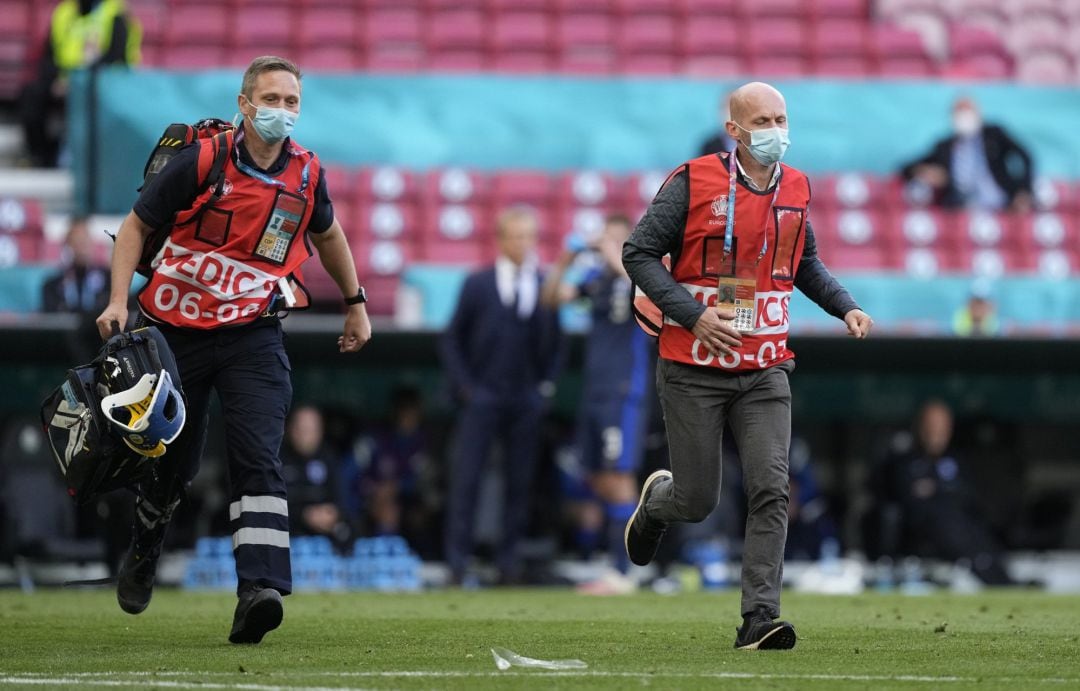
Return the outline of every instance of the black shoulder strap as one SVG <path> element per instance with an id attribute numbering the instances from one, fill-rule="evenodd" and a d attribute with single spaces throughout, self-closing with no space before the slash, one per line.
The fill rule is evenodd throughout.
<path id="1" fill-rule="evenodd" d="M 213 193 L 207 204 L 214 204 L 221 198 L 224 186 L 225 178 L 223 173 L 225 165 L 231 150 L 229 132 L 222 132 L 215 135 L 209 140 L 214 149 L 214 158 L 210 170 L 200 186 L 199 194 L 214 186 Z"/>

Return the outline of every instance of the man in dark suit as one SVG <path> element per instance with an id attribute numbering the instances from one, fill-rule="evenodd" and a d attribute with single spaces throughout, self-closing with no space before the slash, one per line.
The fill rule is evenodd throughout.
<path id="1" fill-rule="evenodd" d="M 94 256 L 94 242 L 90 236 L 86 217 L 79 216 L 72 219 L 64 243 L 62 265 L 58 272 L 44 282 L 41 289 L 42 311 L 50 313 L 71 313 L 79 316 L 77 327 L 66 335 L 69 351 L 74 364 L 87 362 L 94 357 L 101 345 L 101 340 L 93 320 L 108 302 L 110 293 L 110 276 L 108 267 L 96 262 Z"/>
<path id="2" fill-rule="evenodd" d="M 975 102 L 965 97 L 957 100 L 953 107 L 953 134 L 937 142 L 928 154 L 904 166 L 900 173 L 907 182 L 929 191 L 934 202 L 948 208 L 965 207 L 987 210 L 1008 210 L 1026 212 L 1032 208 L 1032 162 L 1029 153 L 1000 126 L 984 123 Z"/>
<path id="3" fill-rule="evenodd" d="M 541 279 L 536 259 L 537 219 L 531 210 L 517 206 L 502 213 L 497 222 L 498 257 L 495 264 L 470 275 L 462 288 L 455 313 L 441 341 L 441 356 L 451 381 L 463 403 L 450 470 L 445 549 L 454 582 L 461 583 L 473 548 L 473 530 L 479 489 L 492 444 L 497 434 L 504 444 L 505 513 L 497 560 L 501 583 L 519 582 L 523 574 L 516 546 L 525 528 L 539 439 L 539 428 L 545 400 L 554 392 L 554 378 L 560 360 L 561 342 L 557 312 L 539 305 Z"/>

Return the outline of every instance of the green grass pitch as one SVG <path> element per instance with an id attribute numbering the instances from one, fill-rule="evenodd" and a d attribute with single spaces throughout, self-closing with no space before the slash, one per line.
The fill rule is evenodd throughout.
<path id="1" fill-rule="evenodd" d="M 148 610 L 137 617 L 121 613 L 110 590 L 24 593 L 0 590 L 0 688 L 177 688 L 269 690 L 349 688 L 356 689 L 634 689 L 763 688 L 824 689 L 1049 689 L 1080 688 L 1080 598 L 1023 591 L 915 597 L 875 594 L 851 597 L 784 594 L 784 615 L 794 623 L 801 639 L 794 651 L 746 652 L 732 649 L 739 593 L 734 592 L 592 598 L 564 590 L 447 591 L 419 594 L 299 594 L 287 598 L 284 624 L 257 646 L 232 646 L 226 642 L 235 598 L 225 594 L 195 594 L 160 589 Z M 489 649 L 497 645 L 535 659 L 583 659 L 586 670 L 550 671 L 514 667 L 498 672 Z"/>

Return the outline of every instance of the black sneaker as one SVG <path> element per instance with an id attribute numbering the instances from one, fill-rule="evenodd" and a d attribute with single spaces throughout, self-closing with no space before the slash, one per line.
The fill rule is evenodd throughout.
<path id="1" fill-rule="evenodd" d="M 283 605 L 282 596 L 277 590 L 256 586 L 240 594 L 235 612 L 232 630 L 229 636 L 229 642 L 236 644 L 248 643 L 253 644 L 260 643 L 265 634 L 279 626 L 283 618 Z"/>
<path id="2" fill-rule="evenodd" d="M 753 614 L 744 616 L 743 626 L 737 630 L 737 636 L 734 648 L 742 650 L 781 650 L 792 649 L 795 645 L 797 639 L 794 627 L 786 621 L 775 621 L 765 610 L 759 610 Z"/>
<path id="3" fill-rule="evenodd" d="M 655 556 L 661 539 L 666 531 L 666 525 L 660 522 L 650 520 L 644 513 L 644 507 L 649 493 L 656 482 L 663 478 L 671 479 L 672 475 L 669 470 L 658 470 L 651 474 L 643 484 L 638 504 L 626 525 L 624 533 L 624 544 L 628 556 L 633 563 L 640 566 L 644 566 L 650 563 Z"/>
<path id="4" fill-rule="evenodd" d="M 155 578 L 157 562 L 160 555 L 161 541 L 148 549 L 141 549 L 138 543 L 133 541 L 122 560 L 117 577 L 117 599 L 120 606 L 125 612 L 135 615 L 144 611 L 150 603 Z"/>

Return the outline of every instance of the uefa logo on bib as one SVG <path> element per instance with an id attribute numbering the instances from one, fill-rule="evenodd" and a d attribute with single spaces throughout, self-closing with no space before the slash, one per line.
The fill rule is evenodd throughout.
<path id="1" fill-rule="evenodd" d="M 711 211 L 713 215 L 719 218 L 726 218 L 728 211 L 727 209 L 728 205 L 728 195 L 720 195 L 713 200 L 711 204 Z"/>

